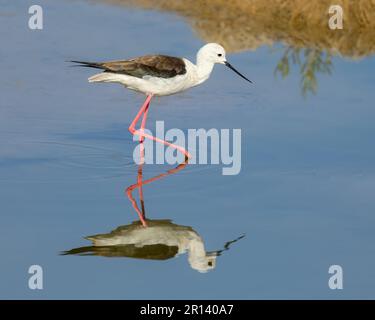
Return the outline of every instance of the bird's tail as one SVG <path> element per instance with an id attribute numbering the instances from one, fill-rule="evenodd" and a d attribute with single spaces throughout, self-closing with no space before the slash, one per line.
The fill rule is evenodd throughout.
<path id="1" fill-rule="evenodd" d="M 104 72 L 102 73 L 96 74 L 88 78 L 88 80 L 90 83 L 99 82 L 119 82 L 118 77 L 116 74 L 108 73 Z"/>
<path id="2" fill-rule="evenodd" d="M 73 60 L 69 62 L 77 63 L 78 64 L 74 66 L 82 67 L 86 67 L 99 69 L 103 70 L 103 73 L 96 74 L 88 78 L 89 83 L 100 82 L 119 82 L 118 76 L 112 73 L 108 72 L 102 63 L 93 62 L 89 62 Z"/>

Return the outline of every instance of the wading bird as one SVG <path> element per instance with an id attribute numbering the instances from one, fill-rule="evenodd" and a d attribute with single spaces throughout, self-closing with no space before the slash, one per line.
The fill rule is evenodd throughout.
<path id="1" fill-rule="evenodd" d="M 93 83 L 98 82 L 110 82 L 119 83 L 130 89 L 146 94 L 147 98 L 129 127 L 129 131 L 134 135 L 138 135 L 140 143 L 146 138 L 174 148 L 178 150 L 184 154 L 186 159 L 190 158 L 190 154 L 183 148 L 148 134 L 144 132 L 150 103 L 153 96 L 162 96 L 175 94 L 200 84 L 208 79 L 216 63 L 223 64 L 232 70 L 244 79 L 251 83 L 252 82 L 235 69 L 226 59 L 226 54 L 224 49 L 221 45 L 214 43 L 210 43 L 203 46 L 197 53 L 196 65 L 187 59 L 162 55 L 148 55 L 126 60 L 99 62 L 72 61 L 80 66 L 100 69 L 104 72 L 91 76 L 88 80 Z M 141 125 L 139 131 L 135 127 L 143 114 Z"/>

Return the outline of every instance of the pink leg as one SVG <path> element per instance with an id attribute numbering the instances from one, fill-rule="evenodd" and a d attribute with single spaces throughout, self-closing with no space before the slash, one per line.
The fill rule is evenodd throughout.
<path id="1" fill-rule="evenodd" d="M 136 123 L 140 120 L 139 119 L 149 105 L 151 100 L 153 96 L 151 93 L 150 95 L 148 95 L 144 103 L 140 109 L 136 116 L 133 120 L 128 129 L 133 134 L 134 134 L 135 128 Z"/>
<path id="2" fill-rule="evenodd" d="M 147 119 L 149 108 L 150 103 L 148 103 L 143 113 L 143 114 L 140 131 L 143 134 L 139 136 L 140 148 L 140 163 L 143 164 L 144 162 L 144 144 L 143 146 L 144 139 L 144 135 L 143 135 Z M 140 187 L 140 191 L 141 193 L 141 189 Z"/>
<path id="3" fill-rule="evenodd" d="M 144 127 L 147 118 L 148 109 L 151 99 L 154 96 L 151 94 L 147 96 L 146 100 L 140 109 L 138 113 L 129 127 L 129 131 L 134 135 L 138 135 L 140 136 L 140 140 L 146 138 L 147 138 L 156 142 L 158 142 L 171 147 L 179 151 L 185 155 L 185 160 L 190 159 L 191 157 L 190 153 L 188 151 L 181 147 L 168 142 L 148 134 L 144 133 L 144 128 L 142 129 L 142 123 Z M 139 130 L 135 129 L 135 126 L 142 114 L 144 114 L 144 116 L 142 120 L 141 129 L 141 130 Z"/>
<path id="4" fill-rule="evenodd" d="M 191 156 L 189 152 L 185 149 L 179 146 L 166 141 L 153 136 L 146 133 L 142 133 L 143 137 L 147 138 L 154 141 L 161 143 L 167 146 L 169 146 L 179 151 L 185 155 L 185 160 L 187 160 L 191 158 Z M 140 133 L 139 130 L 135 130 L 133 134 L 137 134 L 141 135 L 141 131 Z"/>
<path id="5" fill-rule="evenodd" d="M 143 134 L 145 127 L 147 119 L 147 117 L 149 109 L 150 102 L 149 102 L 145 109 L 143 113 L 143 116 L 141 124 L 141 128 L 140 129 Z M 140 138 L 140 139 L 141 144 L 144 140 L 144 136 L 141 135 Z"/>

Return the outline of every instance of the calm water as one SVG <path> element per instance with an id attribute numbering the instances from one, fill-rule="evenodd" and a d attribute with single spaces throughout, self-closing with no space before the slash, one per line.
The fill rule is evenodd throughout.
<path id="1" fill-rule="evenodd" d="M 283 47 L 276 43 L 273 49 L 263 46 L 254 51 L 243 51 L 229 55 L 232 64 L 256 82 L 252 87 L 222 66 L 216 66 L 212 78 L 202 86 L 182 94 L 153 100 L 148 123 L 152 129 L 156 120 L 164 120 L 167 128 L 242 128 L 242 172 L 236 176 L 221 176 L 221 166 L 188 166 L 175 174 L 143 187 L 148 219 L 163 220 L 161 226 L 189 233 L 188 237 L 203 241 L 206 251 L 222 250 L 227 242 L 246 234 L 218 256 L 210 271 L 202 274 L 193 268 L 186 253 L 174 258 L 175 248 L 149 248 L 147 253 L 131 247 L 116 255 L 154 256 L 153 260 L 119 257 L 60 255 L 64 251 L 92 245 L 84 236 L 128 230 L 138 216 L 123 191 L 137 180 L 137 168 L 132 159 L 134 145 L 127 128 L 144 98 L 115 85 L 91 85 L 86 82 L 93 70 L 69 68 L 65 61 L 73 59 L 98 60 L 131 57 L 147 53 L 166 53 L 192 59 L 203 42 L 187 21 L 171 13 L 81 1 L 38 1 L 44 8 L 44 31 L 32 31 L 27 28 L 28 10 L 33 1 L 3 1 L 0 8 L 1 69 L 0 88 L 0 224 L 1 272 L 0 298 L 112 298 L 116 299 L 181 298 L 255 299 L 264 298 L 375 298 L 375 259 L 373 247 L 375 240 L 375 152 L 374 143 L 375 59 L 370 56 L 357 60 L 332 57 L 332 75 L 319 72 L 317 94 L 301 95 L 300 74 L 295 67 L 284 80 L 274 77 L 274 70 L 283 54 Z M 44 272 L 44 291 L 28 289 L 28 267 L 34 264 L 42 265 Z M 328 286 L 328 267 L 336 263 L 344 268 L 344 290 L 330 290 Z M 144 179 L 150 178 L 171 168 L 166 166 L 144 166 Z M 114 256 L 115 252 L 108 250 L 97 254 Z"/>

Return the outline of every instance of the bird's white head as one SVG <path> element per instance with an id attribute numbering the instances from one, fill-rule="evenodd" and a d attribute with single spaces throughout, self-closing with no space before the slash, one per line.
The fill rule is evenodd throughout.
<path id="1" fill-rule="evenodd" d="M 252 81 L 250 80 L 233 67 L 227 60 L 225 50 L 222 46 L 216 43 L 208 43 L 199 50 L 197 54 L 197 63 L 199 70 L 204 75 L 200 78 L 207 79 L 212 70 L 214 64 L 218 63 L 226 65 L 226 66 L 248 82 L 252 83 Z"/>
<path id="2" fill-rule="evenodd" d="M 208 62 L 215 63 L 225 64 L 226 60 L 226 56 L 225 49 L 220 45 L 216 43 L 209 43 L 205 45 L 198 51 L 198 52 L 197 56 L 200 60 Z"/>

